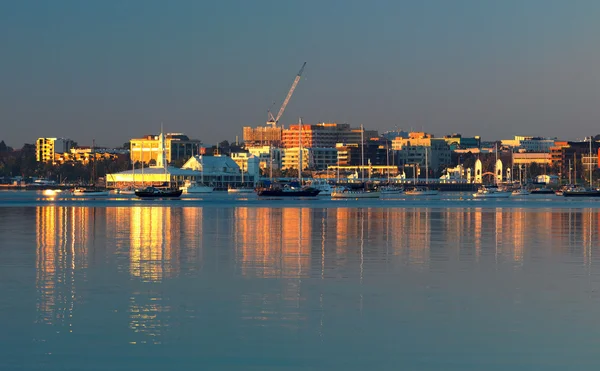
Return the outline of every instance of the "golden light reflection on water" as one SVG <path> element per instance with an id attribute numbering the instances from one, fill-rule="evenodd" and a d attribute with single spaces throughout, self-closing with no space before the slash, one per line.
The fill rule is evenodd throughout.
<path id="1" fill-rule="evenodd" d="M 277 292 L 245 292 L 241 297 L 244 317 L 250 320 L 285 319 L 292 328 L 306 317 L 301 311 L 307 279 L 351 279 L 361 286 L 371 275 L 380 274 L 397 264 L 422 272 L 441 266 L 438 261 L 462 261 L 472 264 L 511 262 L 520 267 L 529 263 L 532 255 L 567 254 L 580 257 L 585 265 L 591 265 L 598 245 L 599 209 L 550 210 L 509 208 L 430 209 L 426 208 L 311 208 L 247 207 L 225 208 L 181 207 L 148 207 L 144 206 L 99 208 L 50 206 L 36 207 L 36 252 L 37 323 L 71 326 L 80 297 L 88 269 L 98 268 L 99 264 L 115 264 L 119 273 L 147 288 L 132 287 L 128 303 L 128 326 L 134 334 L 141 334 L 157 342 L 168 323 L 171 308 L 162 291 L 156 289 L 161 283 L 182 275 L 199 276 L 206 267 L 211 273 L 221 268 L 243 278 L 277 278 L 282 280 Z"/>
<path id="2" fill-rule="evenodd" d="M 61 323 L 71 326 L 71 320 L 76 299 L 76 285 L 75 272 L 87 268 L 88 251 L 89 245 L 88 237 L 91 209 L 79 207 L 63 207 L 49 206 L 36 208 L 36 238 L 37 242 L 36 265 L 36 288 L 38 292 L 37 304 L 37 322 L 51 324 Z"/>

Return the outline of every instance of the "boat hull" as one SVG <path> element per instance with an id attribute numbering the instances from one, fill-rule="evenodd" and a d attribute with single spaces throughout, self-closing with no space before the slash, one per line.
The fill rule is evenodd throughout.
<path id="1" fill-rule="evenodd" d="M 267 189 L 265 190 L 259 190 L 257 193 L 258 196 L 265 197 L 315 197 L 321 192 L 315 189 L 303 190 L 271 190 Z"/>
<path id="2" fill-rule="evenodd" d="M 342 192 L 333 192 L 331 195 L 332 198 L 337 199 L 347 199 L 368 198 L 379 198 L 381 194 L 380 192 L 370 192 L 350 191 L 346 191 Z"/>
<path id="3" fill-rule="evenodd" d="M 510 192 L 497 192 L 493 193 L 486 193 L 488 194 L 481 193 L 477 193 L 473 194 L 474 199 L 475 198 L 481 199 L 496 198 L 508 198 L 512 195 L 511 194 Z"/>
<path id="4" fill-rule="evenodd" d="M 182 190 L 170 190 L 168 191 L 136 191 L 135 193 L 136 197 L 149 199 L 154 198 L 177 198 L 181 196 L 182 192 Z"/>
<path id="5" fill-rule="evenodd" d="M 110 192 L 108 191 L 73 191 L 71 196 L 78 197 L 104 197 L 109 196 Z"/>
<path id="6" fill-rule="evenodd" d="M 412 196 L 434 196 L 439 195 L 439 192 L 434 190 L 429 190 L 431 191 L 407 191 L 406 190 L 405 195 Z"/>
<path id="7" fill-rule="evenodd" d="M 566 191 L 562 193 L 564 197 L 600 197 L 600 191 L 596 192 L 592 191 L 572 192 Z"/>
<path id="8" fill-rule="evenodd" d="M 181 191 L 186 194 L 194 194 L 211 193 L 214 191 L 214 187 L 204 186 L 194 186 L 190 187 L 184 187 L 180 188 Z"/>

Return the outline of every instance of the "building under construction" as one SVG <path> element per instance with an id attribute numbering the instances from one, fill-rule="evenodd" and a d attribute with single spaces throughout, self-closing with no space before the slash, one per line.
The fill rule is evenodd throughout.
<path id="1" fill-rule="evenodd" d="M 266 126 L 253 127 L 243 127 L 243 138 L 247 147 L 264 146 L 266 145 L 276 147 L 282 147 L 282 136 L 283 128 L 277 125 L 284 112 L 299 82 L 306 64 L 305 61 L 300 70 L 296 76 L 276 116 L 273 115 L 270 109 L 268 111 L 268 121 L 266 122 Z"/>
<path id="2" fill-rule="evenodd" d="M 282 134 L 283 128 L 274 126 L 260 126 L 255 128 L 249 127 L 243 127 L 243 138 L 245 145 L 251 147 L 264 146 L 268 146 L 281 147 L 282 143 Z"/>

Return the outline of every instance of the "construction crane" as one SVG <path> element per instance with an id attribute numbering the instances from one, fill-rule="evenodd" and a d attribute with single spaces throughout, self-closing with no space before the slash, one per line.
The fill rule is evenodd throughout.
<path id="1" fill-rule="evenodd" d="M 304 69 L 306 64 L 305 61 L 300 70 L 296 76 L 286 97 L 276 117 L 273 116 L 270 109 L 268 111 L 268 119 L 267 124 L 276 127 L 279 120 L 283 114 L 290 100 L 295 89 L 299 82 Z"/>

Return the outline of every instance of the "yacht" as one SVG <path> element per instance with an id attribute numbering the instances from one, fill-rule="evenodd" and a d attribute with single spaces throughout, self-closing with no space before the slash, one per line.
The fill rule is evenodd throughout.
<path id="1" fill-rule="evenodd" d="M 511 196 L 511 192 L 500 189 L 496 186 L 483 186 L 478 189 L 478 191 L 472 195 L 475 198 L 507 198 Z"/>
<path id="2" fill-rule="evenodd" d="M 211 193 L 214 191 L 214 187 L 205 185 L 204 184 L 195 182 L 193 183 L 188 180 L 187 180 L 183 186 L 179 188 L 183 193 L 188 194 L 192 194 Z"/>
<path id="3" fill-rule="evenodd" d="M 531 193 L 530 191 L 524 188 L 520 188 L 512 191 L 512 195 L 515 196 L 521 196 L 530 195 Z"/>
<path id="4" fill-rule="evenodd" d="M 320 192 L 319 190 L 312 187 L 293 187 L 289 185 L 285 185 L 282 187 L 272 185 L 268 188 L 262 188 L 257 190 L 257 195 L 263 197 L 316 197 Z"/>
<path id="5" fill-rule="evenodd" d="M 341 190 L 337 190 L 331 193 L 331 197 L 335 199 L 347 199 L 368 198 L 379 198 L 381 194 L 379 191 L 372 191 L 360 189 L 355 190 L 349 189 L 345 189 Z"/>
<path id="6" fill-rule="evenodd" d="M 600 190 L 597 188 L 593 188 L 593 175 L 592 164 L 590 161 L 589 166 L 589 179 L 590 179 L 588 188 L 580 186 L 570 188 L 563 191 L 563 197 L 600 197 Z M 589 150 L 590 158 L 592 155 L 592 137 L 590 137 L 589 142 Z"/>
<path id="7" fill-rule="evenodd" d="M 403 193 L 403 189 L 399 187 L 392 185 L 387 185 L 389 186 L 384 186 L 379 188 L 381 194 L 384 195 L 399 194 Z"/>
<path id="8" fill-rule="evenodd" d="M 107 190 L 94 187 L 90 188 L 77 187 L 71 192 L 72 196 L 79 197 L 98 197 L 109 196 L 110 192 Z"/>
<path id="9" fill-rule="evenodd" d="M 161 189 L 152 187 L 148 187 L 142 190 L 136 190 L 135 195 L 140 198 L 176 198 L 180 197 L 182 193 L 181 189 L 177 190 L 173 189 Z"/>
<path id="10" fill-rule="evenodd" d="M 411 189 L 404 192 L 405 195 L 414 196 L 432 196 L 439 195 L 439 191 L 434 189 L 430 189 L 426 187 L 415 187 Z"/>
<path id="11" fill-rule="evenodd" d="M 333 188 L 327 181 L 318 179 L 319 180 L 314 180 L 310 183 L 311 187 L 312 187 L 319 190 L 319 196 L 331 196 L 333 192 Z"/>

